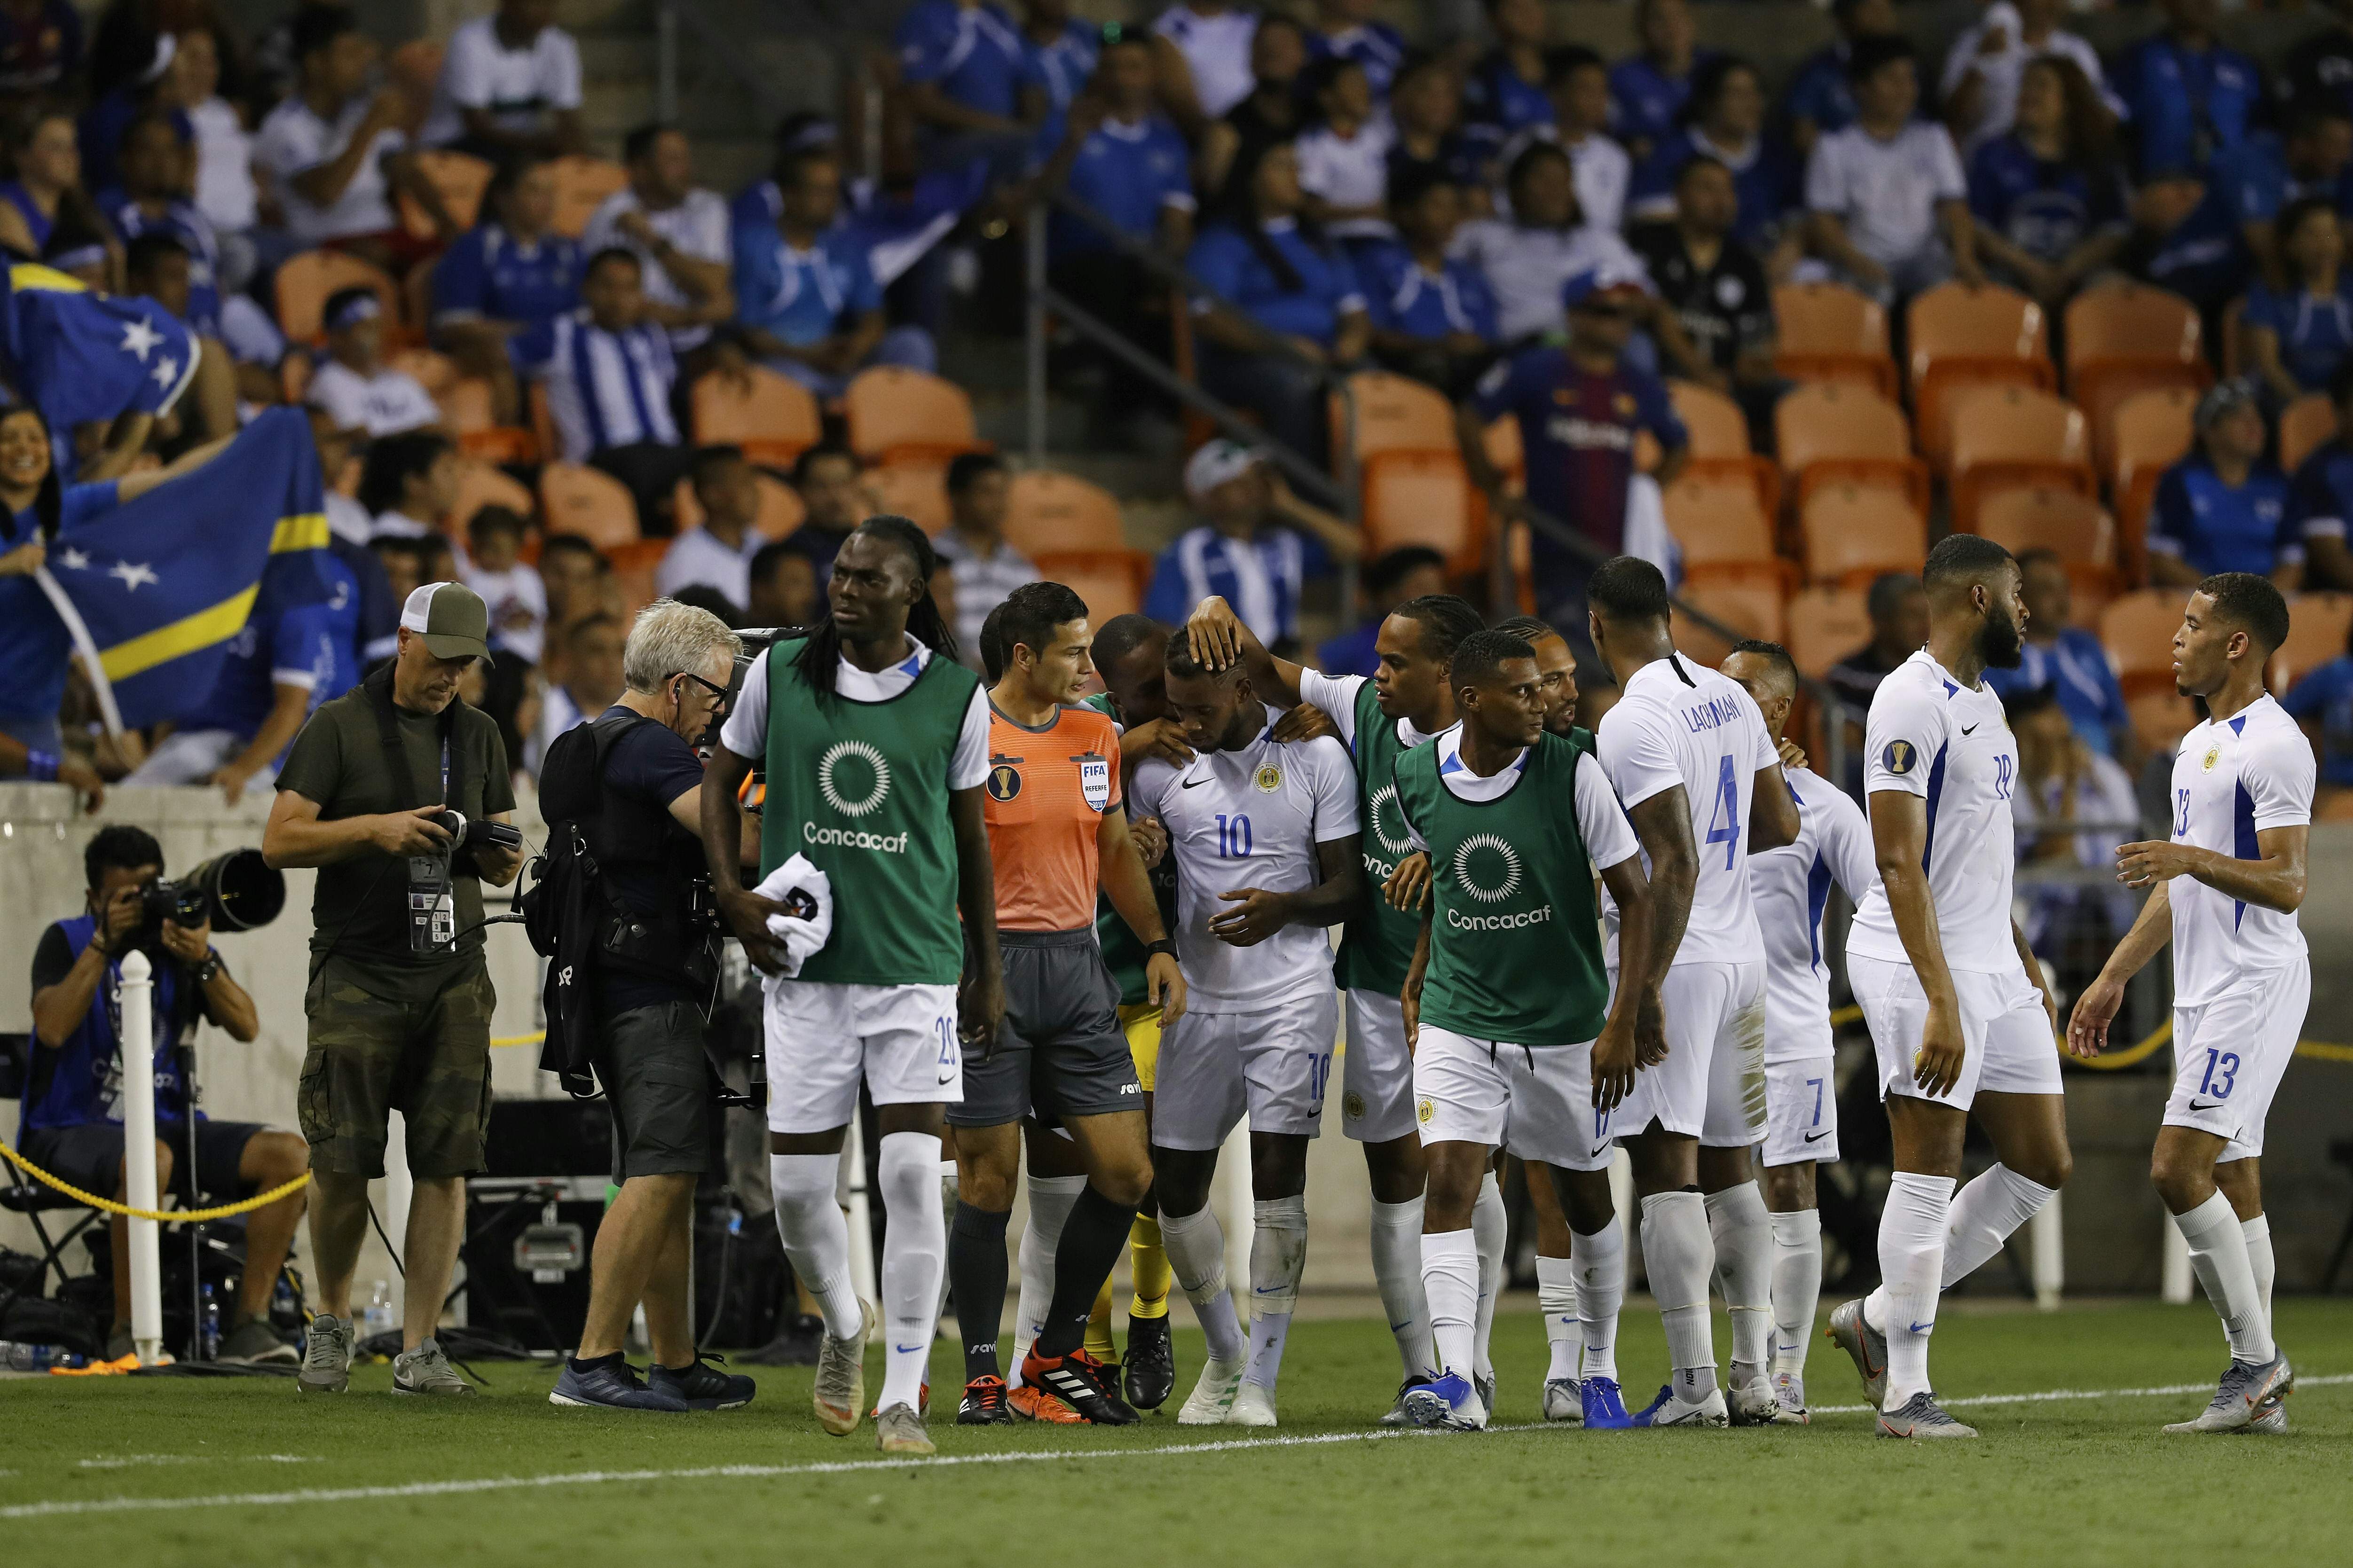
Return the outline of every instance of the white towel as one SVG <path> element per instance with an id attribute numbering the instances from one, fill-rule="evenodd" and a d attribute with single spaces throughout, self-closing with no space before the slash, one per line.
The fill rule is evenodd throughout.
<path id="1" fill-rule="evenodd" d="M 1665 521 L 1662 490 L 1653 477 L 1639 472 L 1630 475 L 1622 534 L 1624 552 L 1648 561 L 1661 570 L 1671 592 L 1680 587 L 1683 577 L 1682 552 Z"/>
<path id="2" fill-rule="evenodd" d="M 762 880 L 754 890 L 756 895 L 771 900 L 810 910 L 806 916 L 770 915 L 766 922 L 771 934 L 784 942 L 788 952 L 782 976 L 795 978 L 804 959 L 820 950 L 829 939 L 833 910 L 828 877 L 797 852 Z"/>

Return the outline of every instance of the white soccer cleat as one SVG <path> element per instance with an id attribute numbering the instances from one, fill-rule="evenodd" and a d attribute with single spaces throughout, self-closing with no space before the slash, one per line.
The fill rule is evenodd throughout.
<path id="1" fill-rule="evenodd" d="M 1259 1428 L 1274 1428 L 1279 1425 L 1272 1389 L 1261 1384 L 1243 1382 L 1231 1400 L 1225 1424 Z"/>
<path id="2" fill-rule="evenodd" d="M 1231 1412 L 1247 1363 L 1243 1357 L 1223 1362 L 1213 1357 L 1206 1360 L 1196 1386 L 1176 1415 L 1179 1426 L 1213 1426 L 1224 1424 Z"/>
<path id="3" fill-rule="evenodd" d="M 1582 1383 L 1577 1378 L 1554 1378 L 1545 1384 L 1542 1398 L 1542 1413 L 1546 1422 L 1580 1426 L 1583 1423 Z"/>
<path id="4" fill-rule="evenodd" d="M 1687 1401 L 1670 1386 L 1662 1386 L 1657 1398 L 1634 1418 L 1636 1425 L 1655 1427 L 1683 1426 L 1723 1429 L 1730 1425 L 1730 1415 L 1722 1388 L 1712 1388 L 1698 1401 Z"/>
<path id="5" fill-rule="evenodd" d="M 1894 1410 L 1883 1409 L 1876 1423 L 1881 1437 L 1928 1440 L 1938 1439 L 1973 1438 L 1978 1436 L 1977 1430 L 1953 1418 L 1936 1404 L 1932 1392 L 1918 1393 Z"/>
<path id="6" fill-rule="evenodd" d="M 2285 1435 L 2289 1429 L 2283 1396 L 2275 1394 L 2259 1406 L 2245 1429 L 2249 1435 Z"/>
<path id="7" fill-rule="evenodd" d="M 1430 1384 L 1418 1385 L 1408 1393 L 1407 1399 L 1413 1426 L 1428 1430 L 1454 1431 L 1478 1431 L 1486 1428 L 1489 1415 L 1472 1380 L 1451 1372 Z"/>
<path id="8" fill-rule="evenodd" d="M 1742 1369 L 1736 1367 L 1727 1400 L 1729 1419 L 1732 1425 L 1743 1426 L 1771 1424 L 1777 1419 L 1779 1408 L 1772 1384 L 1760 1368 L 1746 1368 L 1747 1375 L 1742 1376 Z"/>
<path id="9" fill-rule="evenodd" d="M 1883 1407 L 1887 1376 L 1887 1352 L 1885 1337 L 1869 1325 L 1862 1299 L 1844 1302 L 1831 1312 L 1824 1336 L 1846 1352 L 1853 1361 L 1862 1383 L 1865 1399 L 1875 1410 Z"/>
<path id="10" fill-rule="evenodd" d="M 1776 1408 L 1772 1420 L 1775 1424 L 1810 1425 L 1810 1417 L 1805 1404 L 1804 1385 L 1800 1374 L 1782 1373 L 1775 1375 L 1773 1388 Z"/>
<path id="11" fill-rule="evenodd" d="M 2163 1432 L 2172 1435 L 2232 1433 L 2249 1430 L 2268 1404 L 2279 1416 L 2280 1429 L 2284 1427 L 2284 1406 L 2279 1404 L 2278 1391 L 2291 1380 L 2285 1357 L 2276 1353 L 2270 1363 L 2258 1366 L 2234 1360 L 2219 1381 L 2217 1392 L 2207 1408 L 2192 1420 L 2165 1425 Z"/>

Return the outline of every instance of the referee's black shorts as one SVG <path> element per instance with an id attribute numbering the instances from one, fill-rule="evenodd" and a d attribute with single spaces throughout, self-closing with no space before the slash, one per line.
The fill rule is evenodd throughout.
<path id="1" fill-rule="evenodd" d="M 1014 1122 L 1031 1115 L 1049 1126 L 1071 1117 L 1145 1110 L 1144 1094 L 1118 1015 L 1119 990 L 1103 963 L 1092 929 L 1064 932 L 999 931 L 1007 1011 L 995 1047 L 985 1057 L 965 1053 L 963 1102 L 946 1107 L 946 1121 L 955 1126 L 988 1127 Z"/>

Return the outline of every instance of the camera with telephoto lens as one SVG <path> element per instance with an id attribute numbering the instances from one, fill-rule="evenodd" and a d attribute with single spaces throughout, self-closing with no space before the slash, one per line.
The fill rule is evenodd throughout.
<path id="1" fill-rule="evenodd" d="M 266 925 L 277 918 L 286 902 L 283 873 L 269 866 L 258 847 L 232 850 L 203 863 L 174 880 L 159 879 L 141 889 L 142 917 L 138 939 L 156 938 L 165 921 L 186 928 L 208 925 L 219 931 L 245 931 Z"/>

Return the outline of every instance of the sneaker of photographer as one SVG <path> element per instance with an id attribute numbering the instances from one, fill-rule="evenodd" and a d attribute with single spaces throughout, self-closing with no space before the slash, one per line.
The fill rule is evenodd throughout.
<path id="1" fill-rule="evenodd" d="M 684 1413 L 691 1405 L 673 1390 L 648 1386 L 618 1352 L 585 1361 L 568 1357 L 548 1398 L 552 1405 L 573 1407 L 596 1407 Z"/>
<path id="2" fill-rule="evenodd" d="M 797 1316 L 781 1321 L 775 1338 L 762 1348 L 741 1354 L 737 1359 L 750 1364 L 771 1365 L 817 1365 L 820 1358 L 823 1331 L 822 1319 L 813 1314 Z"/>
<path id="3" fill-rule="evenodd" d="M 231 1329 L 221 1342 L 216 1359 L 224 1363 L 254 1365 L 269 1363 L 290 1364 L 300 1359 L 295 1347 L 286 1342 L 265 1320 L 250 1319 Z"/>
<path id="4" fill-rule="evenodd" d="M 297 1379 L 298 1392 L 307 1394 L 341 1394 L 346 1391 L 353 1353 L 353 1326 L 350 1321 L 322 1313 L 313 1316 L 307 1329 L 307 1347 Z"/>
<path id="5" fill-rule="evenodd" d="M 673 1368 L 656 1363 L 649 1367 L 649 1383 L 653 1390 L 677 1396 L 691 1410 L 719 1410 L 737 1408 L 751 1403 L 756 1392 L 755 1381 L 747 1375 L 724 1373 L 710 1363 L 721 1359 L 708 1352 L 698 1352 L 693 1361 L 684 1367 Z"/>
<path id="6" fill-rule="evenodd" d="M 395 1358 L 393 1391 L 396 1394 L 460 1395 L 472 1396 L 476 1391 L 455 1369 L 436 1339 L 429 1338 Z"/>

